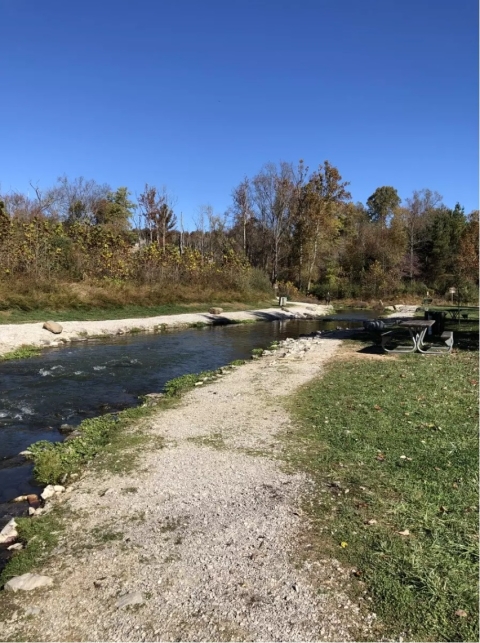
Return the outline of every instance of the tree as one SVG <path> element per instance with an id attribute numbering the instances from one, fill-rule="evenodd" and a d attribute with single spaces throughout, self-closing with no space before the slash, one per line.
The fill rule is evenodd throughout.
<path id="1" fill-rule="evenodd" d="M 293 172 L 291 164 L 281 162 L 278 168 L 272 163 L 266 164 L 254 178 L 252 182 L 253 188 L 253 201 L 257 210 L 259 222 L 263 233 L 264 246 L 267 250 L 265 257 L 265 266 L 269 270 L 272 283 L 276 283 L 279 278 L 281 263 L 285 253 L 285 238 L 291 222 L 291 208 L 294 191 Z"/>
<path id="2" fill-rule="evenodd" d="M 382 248 L 384 245 L 385 230 L 389 221 L 400 204 L 401 200 L 396 189 L 390 186 L 384 186 L 376 189 L 374 193 L 367 199 L 367 204 L 370 220 L 374 223 L 379 224 L 380 228 L 380 241 Z M 382 253 L 382 268 L 384 272 L 386 268 L 386 254 L 384 250 Z"/>
<path id="3" fill-rule="evenodd" d="M 390 186 L 384 186 L 376 189 L 375 191 L 367 200 L 368 213 L 372 222 L 380 223 L 382 227 L 386 227 L 389 217 L 392 216 L 396 208 L 400 205 L 401 201 L 396 189 Z"/>
<path id="4" fill-rule="evenodd" d="M 232 191 L 233 204 L 234 224 L 240 226 L 242 233 L 242 246 L 244 255 L 247 256 L 247 227 L 253 216 L 253 207 L 250 183 L 249 179 L 245 176 L 244 180 Z"/>
<path id="5" fill-rule="evenodd" d="M 423 189 L 419 191 L 414 191 L 412 197 L 406 200 L 406 206 L 401 212 L 408 238 L 409 258 L 409 276 L 412 280 L 414 276 L 415 258 L 416 249 L 422 241 L 421 235 L 425 230 L 427 225 L 429 216 L 442 200 L 441 195 L 428 189 Z"/>
<path id="6" fill-rule="evenodd" d="M 478 286 L 479 280 L 479 211 L 477 210 L 469 214 L 466 225 L 461 235 L 459 243 L 458 265 L 460 273 L 465 280 Z"/>
<path id="7" fill-rule="evenodd" d="M 87 180 L 80 176 L 72 181 L 65 175 L 58 178 L 58 184 L 55 189 L 57 197 L 57 201 L 60 217 L 69 224 L 77 222 L 95 225 L 98 211 L 102 207 L 102 203 L 107 200 L 112 191 L 108 184 L 99 184 L 93 180 Z"/>
<path id="8" fill-rule="evenodd" d="M 300 224 L 303 229 L 302 235 L 309 254 L 307 273 L 307 293 L 310 289 L 313 273 L 322 239 L 332 240 L 337 237 L 340 226 L 339 214 L 341 205 L 351 199 L 351 195 L 347 190 L 348 182 L 344 182 L 337 168 L 326 161 L 311 176 L 303 191 L 304 199 L 301 209 Z"/>
<path id="9" fill-rule="evenodd" d="M 146 184 L 144 191 L 138 198 L 138 202 L 142 213 L 145 219 L 146 225 L 150 235 L 150 242 L 153 242 L 153 236 L 155 235 L 157 243 L 164 251 L 166 247 L 167 237 L 173 230 L 176 224 L 176 217 L 171 206 L 171 199 L 164 187 L 161 195 L 158 191 L 156 187 Z"/>
<path id="10" fill-rule="evenodd" d="M 127 231 L 130 227 L 130 219 L 136 206 L 127 198 L 131 195 L 126 187 L 120 187 L 114 192 L 109 192 L 106 198 L 101 200 L 97 206 L 95 216 L 95 225 L 101 225 L 117 232 L 122 232 Z"/>
<path id="11" fill-rule="evenodd" d="M 466 220 L 463 208 L 457 203 L 454 209 L 449 209 L 444 206 L 436 209 L 427 228 L 422 252 L 424 265 L 424 270 L 426 277 L 435 283 L 440 289 L 445 288 L 448 284 L 453 285 L 457 283 L 458 259 L 460 248 L 460 242 L 466 226 Z"/>

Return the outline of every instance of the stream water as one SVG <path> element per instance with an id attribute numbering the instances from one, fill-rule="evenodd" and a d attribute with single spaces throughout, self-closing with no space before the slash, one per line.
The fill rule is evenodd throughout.
<path id="1" fill-rule="evenodd" d="M 315 330 L 361 326 L 362 320 L 374 317 L 373 312 L 347 310 L 321 321 L 291 320 L 239 325 L 209 327 L 164 333 L 157 335 L 147 334 L 73 344 L 67 348 L 45 349 L 39 357 L 0 363 L 0 528 L 16 509 L 8 501 L 21 494 L 36 493 L 39 489 L 32 478 L 32 465 L 17 455 L 37 440 L 57 441 L 64 439 L 59 430 L 62 424 L 78 425 L 82 420 L 138 404 L 138 397 L 149 392 L 160 392 L 167 381 L 183 374 L 217 368 L 236 359 L 249 358 L 254 347 L 267 347 L 272 341 L 309 333 Z"/>

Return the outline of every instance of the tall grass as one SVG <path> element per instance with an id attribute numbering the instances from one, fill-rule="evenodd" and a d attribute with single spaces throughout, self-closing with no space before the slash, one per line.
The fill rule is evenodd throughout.
<path id="1" fill-rule="evenodd" d="M 222 280 L 218 283 L 180 284 L 166 281 L 150 284 L 141 284 L 111 280 L 92 281 L 88 282 L 33 281 L 22 279 L 0 281 L 0 322 L 14 322 L 35 318 L 35 312 L 39 313 L 41 319 L 45 312 L 75 312 L 80 313 L 93 310 L 120 310 L 127 307 L 156 308 L 163 306 L 188 306 L 203 303 L 207 306 L 217 303 L 246 303 L 265 302 L 274 295 L 268 283 L 263 282 L 255 275 L 251 282 L 226 284 Z M 184 310 L 172 311 L 166 310 L 164 314 L 171 312 L 184 312 Z M 162 314 L 161 310 L 153 314 Z M 138 316 L 142 316 L 142 310 Z"/>

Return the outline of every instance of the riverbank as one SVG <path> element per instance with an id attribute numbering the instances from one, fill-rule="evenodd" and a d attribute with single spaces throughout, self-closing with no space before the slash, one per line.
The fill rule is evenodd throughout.
<path id="1" fill-rule="evenodd" d="M 53 578 L 53 586 L 25 594 L 2 594 L 0 601 L 8 602 L 9 617 L 0 627 L 1 639 L 44 640 L 356 640 L 367 637 L 374 618 L 363 606 L 363 599 L 354 600 L 347 595 L 351 574 L 333 558 L 315 560 L 298 551 L 298 538 L 313 528 L 301 509 L 302 498 L 310 491 L 309 478 L 302 473 L 285 471 L 283 434 L 295 430 L 283 403 L 287 397 L 320 373 L 339 348 L 340 340 L 333 337 L 285 341 L 279 350 L 234 370 L 208 385 L 196 386 L 175 407 L 163 410 L 148 418 L 143 429 L 162 443 L 140 452 L 135 470 L 114 474 L 99 470 L 88 473 L 68 492 L 58 495 L 51 505 L 62 511 L 64 527 L 51 557 L 35 570 Z M 132 601 L 132 607 L 121 607 L 121 600 Z"/>
<path id="2" fill-rule="evenodd" d="M 30 346 L 42 348 L 59 346 L 76 341 L 84 341 L 90 338 L 107 337 L 143 332 L 148 333 L 165 331 L 197 326 L 245 323 L 261 321 L 287 320 L 296 318 L 313 319 L 320 318 L 333 310 L 332 306 L 289 303 L 289 308 L 274 307 L 248 311 L 226 312 L 216 315 L 208 313 L 190 313 L 142 318 L 120 319 L 97 321 L 74 321 L 62 322 L 62 333 L 54 334 L 43 328 L 43 323 L 8 324 L 0 325 L 0 356 L 24 346 Z"/>

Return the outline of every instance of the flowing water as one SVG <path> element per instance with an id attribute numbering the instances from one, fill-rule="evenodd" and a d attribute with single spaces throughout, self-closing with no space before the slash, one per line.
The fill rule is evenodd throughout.
<path id="1" fill-rule="evenodd" d="M 272 341 L 307 334 L 315 330 L 361 326 L 361 321 L 374 315 L 369 311 L 341 311 L 327 320 L 317 321 L 293 320 L 289 321 L 210 327 L 163 333 L 158 335 L 147 334 L 73 344 L 67 348 L 45 349 L 39 357 L 0 363 L 0 527 L 15 509 L 8 501 L 16 496 L 40 491 L 32 478 L 32 465 L 17 455 L 37 440 L 57 441 L 64 439 L 59 430 L 62 424 L 78 425 L 82 420 L 138 404 L 138 396 L 148 393 L 161 391 L 166 381 L 184 374 L 217 368 L 237 359 L 249 358 L 254 347 L 267 347 Z"/>

